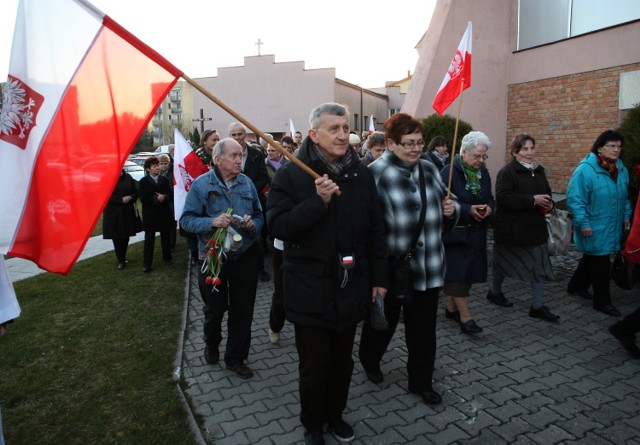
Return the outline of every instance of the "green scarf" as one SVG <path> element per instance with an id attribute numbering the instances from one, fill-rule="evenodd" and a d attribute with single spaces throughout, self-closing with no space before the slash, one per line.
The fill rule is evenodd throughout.
<path id="1" fill-rule="evenodd" d="M 465 174 L 466 180 L 465 190 L 468 190 L 472 195 L 476 197 L 480 197 L 481 193 L 481 187 L 480 180 L 481 176 L 480 169 L 476 169 L 470 166 L 464 162 L 462 158 L 459 157 L 460 162 L 462 167 Z"/>

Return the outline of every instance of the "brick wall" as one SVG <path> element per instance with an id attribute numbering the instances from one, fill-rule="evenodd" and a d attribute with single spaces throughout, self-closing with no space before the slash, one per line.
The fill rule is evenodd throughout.
<path id="1" fill-rule="evenodd" d="M 528 133 L 536 139 L 537 159 L 545 168 L 552 190 L 557 193 L 565 193 L 568 182 L 579 161 L 586 156 L 598 135 L 603 131 L 617 128 L 619 124 L 618 100 L 620 73 L 640 69 L 640 63 L 633 64 L 530 82 L 510 85 L 509 90 L 507 126 L 507 147 L 515 135 L 522 133 Z M 511 158 L 507 148 L 507 157 Z"/>

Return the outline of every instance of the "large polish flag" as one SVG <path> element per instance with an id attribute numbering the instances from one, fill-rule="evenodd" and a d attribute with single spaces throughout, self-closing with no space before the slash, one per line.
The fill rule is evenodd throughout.
<path id="1" fill-rule="evenodd" d="M 472 22 L 468 21 L 468 26 L 464 34 L 441 85 L 434 99 L 432 106 L 440 117 L 444 112 L 463 90 L 471 87 L 471 70 L 472 48 Z"/>
<path id="2" fill-rule="evenodd" d="M 175 146 L 174 155 L 174 217 L 178 222 L 182 214 L 187 194 L 194 180 L 199 176 L 209 171 L 209 167 L 205 165 L 198 155 L 194 151 L 179 130 L 175 128 L 174 133 L 174 142 Z"/>
<path id="3" fill-rule="evenodd" d="M 34 261 L 42 269 L 66 275 L 75 263 L 94 227 L 114 187 L 126 158 L 162 101 L 182 73 L 162 57 L 85 0 L 20 0 L 12 46 L 8 80 L 3 91 L 3 104 L 0 116 L 0 252 Z"/>

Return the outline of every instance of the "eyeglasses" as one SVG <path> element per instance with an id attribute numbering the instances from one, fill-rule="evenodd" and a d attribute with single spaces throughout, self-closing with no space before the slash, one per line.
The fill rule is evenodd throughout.
<path id="1" fill-rule="evenodd" d="M 412 141 L 400 142 L 399 145 L 401 145 L 406 149 L 412 149 L 417 146 L 417 147 L 421 148 L 425 146 L 425 144 L 424 140 L 420 140 L 418 141 Z"/>
<path id="2" fill-rule="evenodd" d="M 621 150 L 622 149 L 622 145 L 620 144 L 606 144 L 603 146 L 609 149 L 617 149 Z"/>
<path id="3" fill-rule="evenodd" d="M 476 160 L 486 160 L 490 157 L 488 155 L 472 154 L 470 155 Z"/>

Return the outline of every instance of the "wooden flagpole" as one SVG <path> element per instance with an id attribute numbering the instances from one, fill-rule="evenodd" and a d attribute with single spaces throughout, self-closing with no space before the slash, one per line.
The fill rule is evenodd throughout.
<path id="1" fill-rule="evenodd" d="M 198 83 L 188 76 L 183 73 L 182 78 L 200 92 L 215 103 L 240 122 L 253 131 L 253 132 L 279 151 L 283 155 L 310 175 L 315 179 L 320 178 L 320 175 L 305 164 L 295 156 L 283 148 L 279 143 L 275 141 L 269 136 L 254 126 L 234 110 L 208 91 Z"/>
<path id="2" fill-rule="evenodd" d="M 448 180 L 447 193 L 447 197 L 449 197 L 451 193 L 452 176 L 454 168 L 454 158 L 456 150 L 457 138 L 460 117 L 462 101 L 462 98 L 464 87 L 465 78 L 462 78 L 459 97 L 459 103 L 456 120 L 453 143 L 451 151 L 451 156 L 449 176 Z"/>

